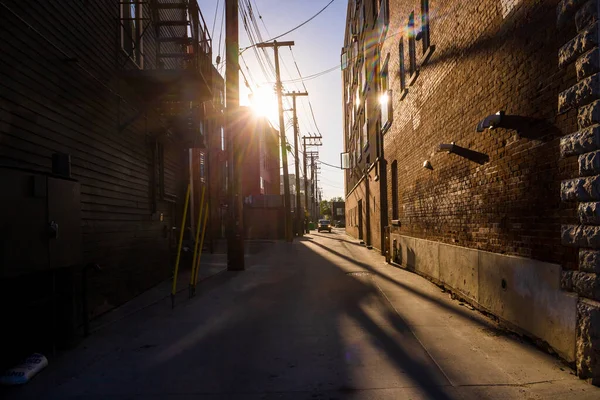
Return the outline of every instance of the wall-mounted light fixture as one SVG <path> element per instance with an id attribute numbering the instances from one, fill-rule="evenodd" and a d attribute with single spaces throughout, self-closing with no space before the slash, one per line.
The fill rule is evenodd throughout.
<path id="1" fill-rule="evenodd" d="M 433 170 L 433 168 L 430 162 L 428 161 L 430 160 L 425 160 L 423 164 L 423 168 L 431 170 Z"/>
<path id="2" fill-rule="evenodd" d="M 470 160 L 479 164 L 485 164 L 489 159 L 489 155 L 465 148 L 455 144 L 456 143 L 452 142 L 448 144 L 439 144 L 435 151 L 436 153 L 445 152 L 449 154 L 454 154 L 459 156 Z"/>
<path id="3" fill-rule="evenodd" d="M 482 132 L 486 129 L 492 130 L 496 128 L 501 126 L 502 122 L 505 112 L 503 111 L 499 111 L 495 114 L 489 115 L 479 122 L 476 128 L 477 132 Z"/>
<path id="4" fill-rule="evenodd" d="M 437 153 L 442 152 L 453 153 L 455 149 L 455 142 L 451 142 L 450 144 L 441 144 L 436 148 L 435 152 Z"/>

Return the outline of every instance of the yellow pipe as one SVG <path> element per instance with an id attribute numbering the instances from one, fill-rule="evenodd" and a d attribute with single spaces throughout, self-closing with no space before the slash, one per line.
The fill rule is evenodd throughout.
<path id="1" fill-rule="evenodd" d="M 202 234 L 200 245 L 200 249 L 197 264 L 194 280 L 194 288 L 196 287 L 198 278 L 198 274 L 203 245 L 204 240 L 206 231 L 206 227 L 209 213 L 209 205 L 207 200 L 206 207 L 206 211 L 204 217 L 203 229 Z"/>
<path id="2" fill-rule="evenodd" d="M 194 284 L 193 283 L 193 279 L 196 266 L 196 262 L 198 253 L 198 241 L 200 234 L 200 225 L 201 227 L 203 209 L 206 186 L 204 185 L 202 189 L 202 193 L 201 197 L 200 208 L 198 217 L 197 226 L 195 237 L 195 243 L 193 259 L 191 275 L 190 276 L 190 285 Z"/>
<path id="3" fill-rule="evenodd" d="M 190 195 L 190 185 L 188 182 L 187 188 L 184 208 L 179 240 L 175 268 L 172 287 L 172 296 L 175 296 L 177 283 L 178 271 L 181 253 L 183 238 L 185 229 L 185 225 Z"/>

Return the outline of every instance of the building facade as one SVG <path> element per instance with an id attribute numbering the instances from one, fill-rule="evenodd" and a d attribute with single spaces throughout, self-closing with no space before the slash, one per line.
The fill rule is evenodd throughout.
<path id="1" fill-rule="evenodd" d="M 337 201 L 333 201 L 329 204 L 331 204 L 331 220 L 337 223 L 340 223 L 345 224 L 345 202 Z"/>
<path id="2" fill-rule="evenodd" d="M 155 1 L 151 2 L 104 0 L 69 3 L 7 0 L 0 3 L 0 50 L 2 54 L 0 101 L 0 164 L 2 187 L 12 196 L 2 196 L 3 210 L 15 209 L 14 216 L 2 220 L 3 235 L 0 254 L 3 313 L 9 316 L 3 321 L 14 329 L 4 331 L 14 340 L 3 340 L 3 363 L 12 363 L 29 351 L 49 348 L 48 339 L 76 329 L 88 319 L 103 313 L 171 276 L 171 258 L 178 239 L 187 185 L 200 173 L 193 168 L 194 150 L 204 147 L 207 105 L 212 101 L 211 80 L 212 59 L 210 38 L 196 1 Z M 30 336 L 43 331 L 30 325 L 42 321 L 61 330 L 61 334 Z M 52 313 L 42 307 L 57 301 L 64 314 L 54 321 L 45 321 Z M 48 258 L 32 258 L 31 253 L 49 254 Z"/>
<path id="3" fill-rule="evenodd" d="M 279 132 L 274 129 L 266 117 L 257 116 L 250 108 L 241 107 L 239 112 L 238 123 L 240 130 L 238 138 L 241 151 L 239 163 L 241 170 L 241 193 L 244 199 L 244 231 L 246 239 L 279 239 L 283 233 L 283 210 L 282 196 L 279 195 L 280 189 L 279 173 L 280 169 L 279 146 Z"/>
<path id="4" fill-rule="evenodd" d="M 600 383 L 600 285 L 596 236 L 596 179 L 596 110 L 600 87 L 595 74 L 599 71 L 596 36 L 586 41 L 597 30 L 597 2 L 569 1 L 506 1 L 351 0 L 349 4 L 344 48 L 342 52 L 344 91 L 345 141 L 351 168 L 345 171 L 347 232 L 381 250 L 391 262 L 414 271 L 443 286 L 481 310 L 495 315 L 508 327 L 545 343 L 565 360 L 576 364 L 579 376 Z"/>
<path id="5" fill-rule="evenodd" d="M 280 190 L 279 173 L 280 166 L 279 159 L 279 144 L 278 131 L 274 129 L 266 117 L 258 117 L 250 108 L 242 107 L 240 111 L 240 135 L 238 139 L 243 150 L 240 156 L 242 172 L 241 185 L 241 192 L 243 197 L 266 195 L 278 195 Z"/>
<path id="6" fill-rule="evenodd" d="M 206 111 L 206 140 L 206 148 L 193 150 L 203 155 L 201 161 L 205 164 L 197 169 L 206 187 L 206 194 L 210 206 L 207 227 L 207 240 L 214 250 L 214 242 L 225 237 L 227 219 L 228 187 L 229 166 L 228 139 L 225 134 L 224 126 L 225 122 L 224 115 L 225 108 L 224 99 L 224 79 L 213 66 L 212 83 L 213 101 L 205 103 Z"/>

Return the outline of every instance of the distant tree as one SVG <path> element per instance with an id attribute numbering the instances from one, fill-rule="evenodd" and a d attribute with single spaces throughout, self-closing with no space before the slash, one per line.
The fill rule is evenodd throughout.
<path id="1" fill-rule="evenodd" d="M 331 216 L 331 210 L 329 201 L 325 200 L 322 200 L 320 203 L 320 210 L 322 215 L 325 216 Z"/>
<path id="2" fill-rule="evenodd" d="M 329 201 L 334 202 L 344 202 L 344 199 L 341 197 L 334 197 Z"/>

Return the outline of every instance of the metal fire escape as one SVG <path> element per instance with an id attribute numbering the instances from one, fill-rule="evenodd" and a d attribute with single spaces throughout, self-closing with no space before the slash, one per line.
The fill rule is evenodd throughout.
<path id="1" fill-rule="evenodd" d="M 170 131 L 179 137 L 187 147 L 204 148 L 204 139 L 200 128 L 202 116 L 202 103 L 212 99 L 211 81 L 212 55 L 211 39 L 199 6 L 196 0 L 119 0 L 121 40 L 121 48 L 125 50 L 123 45 L 127 40 L 128 50 L 119 52 L 123 61 L 119 63 L 122 77 L 131 86 L 145 105 L 141 111 L 121 125 L 122 129 L 146 113 L 153 116 L 160 126 L 153 127 L 155 131 Z M 133 68 L 130 60 L 136 61 Z"/>

